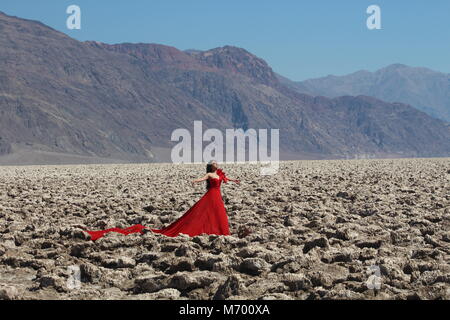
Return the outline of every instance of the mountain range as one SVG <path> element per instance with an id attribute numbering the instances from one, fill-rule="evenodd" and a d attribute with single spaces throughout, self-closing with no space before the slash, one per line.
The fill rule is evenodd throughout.
<path id="1" fill-rule="evenodd" d="M 39 22 L 10 16 L 0 12 L 0 164 L 80 163 L 105 162 L 151 162 L 170 161 L 170 151 L 175 143 L 170 141 L 172 131 L 181 127 L 192 131 L 194 120 L 202 120 L 204 129 L 213 128 L 224 130 L 228 128 L 280 129 L 280 150 L 282 159 L 316 159 L 370 157 L 421 157 L 450 156 L 450 129 L 447 122 L 435 118 L 405 103 L 387 102 L 368 95 L 346 95 L 332 98 L 301 92 L 299 84 L 280 78 L 266 62 L 242 48 L 226 46 L 204 51 L 194 50 L 182 51 L 166 45 L 137 43 L 108 44 L 94 41 L 78 41 Z"/>
<path id="2" fill-rule="evenodd" d="M 374 72 L 363 70 L 344 76 L 338 76 L 330 75 L 326 77 L 297 82 L 289 82 L 291 86 L 300 92 L 315 95 L 322 95 L 330 98 L 346 95 L 366 95 L 375 97 L 388 102 L 401 102 L 409 104 L 426 113 L 434 117 L 450 122 L 450 74 L 434 71 L 430 69 L 421 67 L 412 67 L 402 64 L 393 64 Z"/>

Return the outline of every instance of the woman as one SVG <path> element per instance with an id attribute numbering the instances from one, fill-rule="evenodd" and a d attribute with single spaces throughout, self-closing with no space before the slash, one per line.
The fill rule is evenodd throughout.
<path id="1" fill-rule="evenodd" d="M 105 233 L 112 232 L 118 232 L 123 234 L 127 234 L 139 232 L 142 233 L 148 229 L 156 233 L 163 234 L 167 236 L 174 237 L 181 233 L 186 234 L 192 237 L 202 234 L 230 235 L 229 228 L 228 219 L 222 198 L 220 188 L 222 181 L 226 183 L 230 181 L 240 184 L 240 180 L 231 179 L 227 177 L 223 171 L 219 169 L 216 161 L 210 161 L 207 165 L 205 176 L 199 179 L 193 180 L 192 185 L 206 180 L 207 191 L 200 200 L 191 207 L 185 214 L 175 221 L 162 229 L 150 229 L 139 224 L 125 229 L 115 228 L 99 231 L 87 231 L 91 236 L 91 240 L 96 240 L 102 237 Z"/>

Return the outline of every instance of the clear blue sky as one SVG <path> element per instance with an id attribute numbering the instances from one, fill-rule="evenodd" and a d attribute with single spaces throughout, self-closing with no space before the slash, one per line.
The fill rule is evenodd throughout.
<path id="1" fill-rule="evenodd" d="M 333 74 L 340 75 L 363 69 L 372 71 L 393 63 L 401 63 L 414 66 L 423 66 L 450 74 L 450 0 L 313 0 L 309 1 L 297 0 L 139 0 L 122 1 L 118 0 L 26 0 L 1 0 L 0 11 L 24 18 L 38 20 L 79 40 L 94 40 L 109 43 L 134 42 L 157 43 L 174 46 L 182 50 L 189 49 L 205 50 L 226 45 L 232 45 L 244 48 L 267 61 L 275 71 L 293 80 L 300 80 Z M 82 29 L 71 31 L 66 28 L 66 8 L 72 4 L 80 5 L 82 13 Z M 382 30 L 368 30 L 366 26 L 366 8 L 373 4 L 381 6 Z"/>

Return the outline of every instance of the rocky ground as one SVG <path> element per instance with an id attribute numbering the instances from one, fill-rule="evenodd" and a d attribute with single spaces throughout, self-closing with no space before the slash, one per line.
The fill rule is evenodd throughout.
<path id="1" fill-rule="evenodd" d="M 188 182 L 204 173 L 204 165 L 107 165 L 0 167 L 0 298 L 7 299 L 450 299 L 450 159 L 404 159 L 400 160 L 363 160 L 282 162 L 279 174 L 260 177 L 258 165 L 223 165 L 224 170 L 228 175 L 242 180 L 241 186 L 229 183 L 222 190 L 233 236 L 204 235 L 191 238 L 183 235 L 173 238 L 151 233 L 125 236 L 112 232 L 95 243 L 81 229 L 101 229 L 112 227 L 127 227 L 137 223 L 156 228 L 166 225 L 182 215 L 205 191 L 204 184 L 193 186 Z M 71 275 L 79 270 L 81 284 Z"/>

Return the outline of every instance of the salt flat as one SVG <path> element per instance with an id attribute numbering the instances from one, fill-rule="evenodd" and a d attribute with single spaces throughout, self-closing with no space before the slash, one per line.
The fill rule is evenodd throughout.
<path id="1" fill-rule="evenodd" d="M 125 236 L 113 232 L 93 243 L 82 228 L 94 230 L 116 227 L 124 228 L 137 223 L 154 228 L 165 226 L 179 217 L 206 192 L 203 184 L 192 186 L 189 181 L 205 173 L 205 165 L 173 165 L 169 164 L 0 167 L 0 297 L 16 299 L 338 299 L 450 299 L 450 159 L 431 159 L 297 161 L 282 162 L 278 175 L 259 176 L 260 166 L 252 164 L 228 164 L 222 166 L 228 176 L 241 179 L 242 185 L 222 184 L 222 192 L 228 214 L 232 236 L 203 235 L 191 238 L 182 235 L 176 238 L 150 233 Z M 81 270 L 81 282 L 74 287 L 70 273 L 72 266 Z M 250 234 L 243 233 L 243 228 L 249 228 Z"/>

